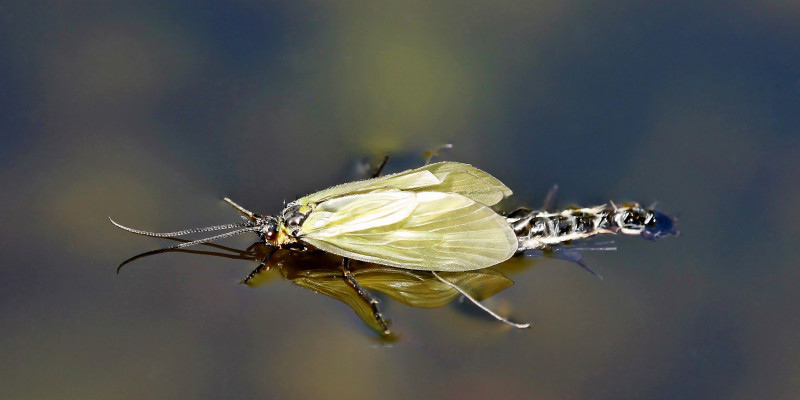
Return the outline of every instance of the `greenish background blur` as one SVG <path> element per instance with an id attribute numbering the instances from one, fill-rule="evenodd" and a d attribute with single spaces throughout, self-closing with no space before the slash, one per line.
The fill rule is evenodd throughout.
<path id="1" fill-rule="evenodd" d="M 718 399 L 800 399 L 800 270 L 797 262 L 800 221 L 800 1 L 712 1 L 300 1 L 277 3 L 262 1 L 33 1 L 0 4 L 0 165 L 2 172 L 0 399 L 173 398 L 355 398 Z M 456 145 L 443 159 L 471 163 L 495 175 L 516 192 L 509 205 L 539 206 L 549 186 L 560 184 L 560 205 L 639 201 L 680 217 L 681 237 L 654 242 L 619 237 L 617 252 L 588 253 L 586 261 L 606 277 L 602 282 L 568 262 L 531 259 L 533 267 L 510 276 L 517 283 L 485 303 L 522 321 L 533 320 L 534 329 L 519 332 L 454 306 L 425 311 L 386 301 L 381 304 L 400 340 L 384 347 L 346 305 L 279 280 L 254 290 L 235 283 L 256 266 L 251 262 L 175 253 L 145 258 L 115 276 L 116 265 L 134 254 L 169 244 L 116 230 L 106 217 L 137 228 L 161 231 L 238 221 L 238 215 L 220 200 L 225 194 L 257 212 L 273 213 L 298 196 L 358 177 L 358 160 L 396 153 L 388 172 L 417 166 L 420 151 L 447 141 Z M 256 239 L 249 234 L 223 243 L 244 248 Z"/>

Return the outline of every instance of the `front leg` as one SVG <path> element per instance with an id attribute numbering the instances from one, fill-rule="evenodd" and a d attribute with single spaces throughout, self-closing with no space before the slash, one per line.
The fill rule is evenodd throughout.
<path id="1" fill-rule="evenodd" d="M 244 284 L 248 284 L 252 278 L 253 278 L 264 270 L 268 261 L 271 257 L 280 247 L 272 247 L 267 254 L 262 260 L 260 264 L 252 271 L 241 281 L 238 283 Z"/>

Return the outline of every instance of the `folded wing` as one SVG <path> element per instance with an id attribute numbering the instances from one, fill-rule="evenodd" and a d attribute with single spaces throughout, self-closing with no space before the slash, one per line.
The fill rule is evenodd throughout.
<path id="1" fill-rule="evenodd" d="M 387 190 L 394 189 L 421 192 L 447 192 L 460 194 L 486 206 L 490 206 L 511 195 L 512 191 L 501 182 L 489 174 L 468 164 L 449 162 L 441 162 L 391 175 L 342 184 L 309 195 L 298 200 L 299 204 L 317 204 L 326 200 L 353 194 L 367 193 L 377 190 Z"/>
<path id="2" fill-rule="evenodd" d="M 486 206 L 464 195 L 456 193 L 386 190 L 341 197 L 325 201 L 318 205 L 302 225 L 299 238 L 316 247 L 334 254 L 359 260 L 408 269 L 442 271 L 463 271 L 484 268 L 497 264 L 511 257 L 517 249 L 517 238 L 505 219 Z"/>

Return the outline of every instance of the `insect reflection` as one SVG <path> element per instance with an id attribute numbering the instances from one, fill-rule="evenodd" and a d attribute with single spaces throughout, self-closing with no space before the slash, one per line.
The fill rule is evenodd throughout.
<path id="1" fill-rule="evenodd" d="M 274 250 L 257 241 L 244 251 L 216 244 L 205 244 L 219 251 L 177 249 L 173 251 L 255 261 L 267 260 L 240 282 L 250 287 L 259 287 L 276 279 L 287 279 L 296 285 L 336 299 L 348 305 L 367 326 L 387 340 L 394 338 L 388 323 L 372 293 L 377 293 L 409 306 L 423 308 L 436 308 L 444 306 L 463 295 L 497 318 L 496 314 L 475 301 L 488 298 L 513 285 L 513 281 L 498 271 L 488 268 L 477 270 L 457 272 L 440 272 L 441 280 L 435 277 L 431 272 L 402 269 L 377 264 L 351 260 L 347 269 L 354 279 L 349 279 L 341 267 L 344 258 L 320 251 L 300 252 L 285 250 Z M 125 266 L 126 262 L 119 267 L 118 272 Z"/>

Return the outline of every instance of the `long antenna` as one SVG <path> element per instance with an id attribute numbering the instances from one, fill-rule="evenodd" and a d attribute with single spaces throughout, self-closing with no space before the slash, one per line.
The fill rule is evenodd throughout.
<path id="1" fill-rule="evenodd" d="M 119 228 L 129 232 L 145 236 L 154 237 L 171 237 L 180 236 L 192 233 L 203 232 L 246 227 L 252 227 L 251 222 L 243 223 L 220 225 L 190 229 L 174 232 L 161 233 L 138 230 L 121 225 L 109 217 L 112 224 Z"/>
<path id="2" fill-rule="evenodd" d="M 240 229 L 222 234 L 187 242 L 155 250 L 148 251 L 129 258 L 120 264 L 117 269 L 117 274 L 124 265 L 137 259 L 158 253 L 179 249 L 218 240 L 232 236 L 238 235 L 243 233 L 255 231 L 259 229 L 258 227 L 249 227 Z"/>

